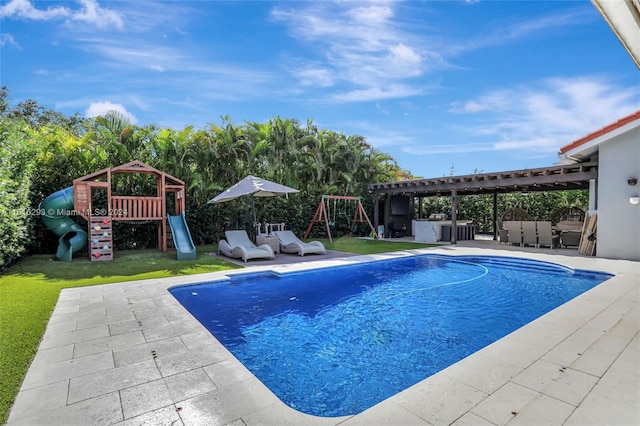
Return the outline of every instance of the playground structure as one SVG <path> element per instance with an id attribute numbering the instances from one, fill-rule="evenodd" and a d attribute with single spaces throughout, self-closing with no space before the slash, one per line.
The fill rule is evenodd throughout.
<path id="1" fill-rule="evenodd" d="M 50 195 L 39 206 L 42 220 L 46 228 L 59 236 L 59 244 L 55 259 L 71 261 L 73 254 L 81 250 L 89 243 L 89 254 L 91 261 L 113 260 L 113 221 L 158 221 L 158 248 L 165 253 L 172 246 L 177 250 L 177 260 L 191 260 L 196 258 L 196 251 L 185 218 L 184 182 L 168 174 L 151 167 L 140 161 L 133 161 L 116 167 L 103 169 L 74 180 L 72 186 Z M 156 196 L 124 196 L 112 194 L 112 176 L 121 173 L 152 174 L 156 179 Z M 174 215 L 167 214 L 167 194 L 174 196 Z M 88 233 L 84 229 L 69 216 L 80 216 L 88 222 Z M 100 198 L 101 202 L 93 203 Z"/>
<path id="2" fill-rule="evenodd" d="M 371 234 L 377 240 L 378 236 L 361 203 L 361 197 L 347 196 L 323 195 L 322 196 L 320 203 L 306 231 L 304 238 L 307 239 L 313 227 L 317 223 L 324 223 L 327 233 L 329 241 L 332 242 L 331 227 L 328 214 L 327 213 L 327 204 L 325 201 L 329 202 L 330 200 L 339 201 L 356 202 L 356 207 L 352 223 L 351 223 L 349 236 L 352 236 L 356 223 L 367 223 L 371 230 Z M 334 204 L 334 214 L 333 223 L 335 226 L 335 215 L 336 207 Z"/>

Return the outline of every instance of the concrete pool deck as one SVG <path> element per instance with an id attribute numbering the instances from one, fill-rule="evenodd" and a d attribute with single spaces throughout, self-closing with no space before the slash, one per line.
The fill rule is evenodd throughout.
<path id="1" fill-rule="evenodd" d="M 249 268 L 211 274 L 111 284 L 63 290 L 9 417 L 7 426 L 30 425 L 341 425 L 604 425 L 640 425 L 640 262 L 580 257 L 573 251 L 543 249 L 527 250 L 477 242 L 463 242 L 458 245 L 374 255 L 259 266 L 248 263 Z M 261 383 L 167 292 L 168 288 L 179 284 L 205 282 L 234 274 L 262 270 L 285 272 L 411 255 L 420 253 L 511 256 L 554 262 L 575 268 L 609 272 L 616 276 L 461 361 L 357 415 L 335 418 L 320 418 L 300 413 L 286 406 Z"/>

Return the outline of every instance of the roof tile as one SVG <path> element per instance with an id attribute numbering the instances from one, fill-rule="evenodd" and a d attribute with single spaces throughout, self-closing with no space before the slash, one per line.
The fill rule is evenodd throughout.
<path id="1" fill-rule="evenodd" d="M 560 148 L 560 154 L 563 154 L 588 142 L 623 126 L 628 123 L 632 122 L 640 118 L 640 110 L 635 112 L 614 122 L 571 143 Z"/>

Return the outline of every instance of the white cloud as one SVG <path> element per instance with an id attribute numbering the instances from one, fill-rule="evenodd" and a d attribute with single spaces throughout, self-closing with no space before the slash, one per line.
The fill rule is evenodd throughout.
<path id="1" fill-rule="evenodd" d="M 167 70 L 176 69 L 181 64 L 189 62 L 184 53 L 179 49 L 161 45 L 141 39 L 137 43 L 133 44 L 126 38 L 120 39 L 99 37 L 87 37 L 78 39 L 78 42 L 84 45 L 91 51 L 121 66 L 144 68 L 160 72 Z"/>
<path id="2" fill-rule="evenodd" d="M 36 9 L 29 0 L 11 0 L 6 4 L 0 7 L 0 17 L 6 18 L 11 17 L 34 20 L 42 20 L 42 21 L 60 18 L 66 18 L 71 14 L 70 10 L 61 6 L 50 7 L 42 10 Z"/>
<path id="3" fill-rule="evenodd" d="M 302 85 L 307 86 L 312 86 L 329 87 L 334 84 L 334 79 L 330 70 L 321 67 L 309 68 L 294 71 L 294 73 L 297 77 Z"/>
<path id="4" fill-rule="evenodd" d="M 389 110 L 381 105 L 380 103 L 376 103 L 376 109 L 381 112 L 381 113 L 385 115 L 389 115 Z"/>
<path id="5" fill-rule="evenodd" d="M 371 87 L 367 88 L 335 93 L 331 97 L 332 99 L 339 102 L 357 102 L 378 100 L 400 98 L 422 94 L 421 93 L 420 89 L 401 84 L 396 84 L 385 88 L 379 87 Z"/>
<path id="6" fill-rule="evenodd" d="M 385 23 L 385 21 L 393 17 L 393 12 L 391 9 L 390 5 L 383 2 L 378 3 L 374 3 L 362 6 L 355 7 L 346 11 L 346 14 L 356 21 L 368 24 L 375 23 Z"/>
<path id="7" fill-rule="evenodd" d="M 100 7 L 96 0 L 77 0 L 82 4 L 83 8 L 81 10 L 73 12 L 70 20 L 84 22 L 96 25 L 101 28 L 109 28 L 113 26 L 118 29 L 122 29 L 124 25 L 121 17 L 118 13 L 111 10 Z"/>
<path id="8" fill-rule="evenodd" d="M 319 2 L 305 3 L 301 6 L 295 2 L 288 10 L 280 7 L 272 10 L 271 17 L 286 24 L 298 42 L 307 43 L 312 52 L 324 60 L 324 73 L 332 76 L 323 80 L 328 84 L 342 88 L 347 93 L 331 97 L 336 101 L 351 101 L 388 99 L 391 94 L 399 98 L 413 95 L 421 90 L 390 91 L 386 88 L 395 85 L 408 85 L 418 78 L 434 71 L 453 68 L 448 59 L 468 51 L 507 44 L 537 35 L 545 35 L 554 30 L 565 30 L 570 26 L 584 25 L 594 19 L 592 11 L 587 7 L 581 6 L 523 20 L 502 22 L 498 25 L 488 20 L 486 30 L 480 29 L 478 34 L 460 38 L 442 35 L 442 31 L 438 31 L 438 21 L 431 22 L 429 16 L 421 17 L 419 22 L 412 22 L 413 17 L 405 13 L 411 9 L 400 2 L 383 0 L 360 2 Z M 492 104 L 479 103 L 461 104 L 454 107 L 462 110 L 476 111 L 494 108 Z M 308 83 L 308 75 L 301 71 L 294 72 L 304 86 Z M 475 0 L 467 0 L 466 3 L 475 3 Z"/>
<path id="9" fill-rule="evenodd" d="M 325 88 L 330 84 L 337 87 L 342 85 L 351 89 L 331 97 L 342 102 L 387 99 L 391 97 L 407 97 L 420 92 L 420 90 L 408 88 L 404 80 L 418 77 L 435 64 L 439 66 L 446 63 L 438 53 L 424 50 L 421 44 L 419 37 L 402 28 L 399 18 L 395 16 L 395 1 L 371 1 L 369 2 L 317 2 L 301 7 L 293 6 L 290 10 L 274 9 L 271 14 L 274 19 L 286 23 L 297 40 L 307 43 L 325 62 L 322 75 Z M 293 72 L 300 80 L 302 84 L 308 84 L 309 76 L 304 67 L 302 71 L 298 70 Z"/>
<path id="10" fill-rule="evenodd" d="M 11 46 L 17 49 L 22 50 L 20 46 L 15 40 L 11 34 L 6 33 L 2 33 L 1 35 L 0 33 L 0 46 Z"/>
<path id="11" fill-rule="evenodd" d="M 510 140 L 506 140 L 494 143 L 492 150 L 517 150 L 523 152 L 536 152 L 540 153 L 545 152 L 556 152 L 563 143 L 552 134 L 546 135 L 543 134 L 537 137 L 533 136 L 526 137 Z M 568 144 L 570 141 L 566 141 Z"/>
<path id="12" fill-rule="evenodd" d="M 72 9 L 61 6 L 54 6 L 43 9 L 38 9 L 28 0 L 11 0 L 6 4 L 0 7 L 0 17 L 5 18 L 12 18 L 42 21 L 47 21 L 61 19 L 65 19 L 68 24 L 75 22 L 82 22 L 95 25 L 100 28 L 107 28 L 114 27 L 119 29 L 123 29 L 123 22 L 121 16 L 116 12 L 101 7 L 96 0 L 78 0 L 81 6 L 80 9 Z"/>
<path id="13" fill-rule="evenodd" d="M 413 77 L 421 75 L 422 63 L 422 58 L 418 52 L 414 49 L 401 43 L 388 48 L 388 53 L 384 59 L 383 63 L 387 63 L 386 70 L 390 74 L 399 77 Z"/>
<path id="14" fill-rule="evenodd" d="M 378 149 L 393 146 L 411 145 L 415 143 L 415 136 L 405 134 L 404 129 L 401 132 L 384 126 L 377 122 L 365 120 L 366 121 L 353 121 L 346 123 L 355 130 L 366 136 L 367 143 L 368 143 Z"/>
<path id="15" fill-rule="evenodd" d="M 489 21 L 492 27 L 486 31 L 478 34 L 472 37 L 467 37 L 461 40 L 452 39 L 447 42 L 447 48 L 446 52 L 448 56 L 453 56 L 466 52 L 492 46 L 499 46 L 512 43 L 517 40 L 538 35 L 549 35 L 551 31 L 558 30 L 565 30 L 569 27 L 583 25 L 593 21 L 594 17 L 592 10 L 586 7 L 578 7 L 573 9 L 563 10 L 543 16 L 531 18 L 527 20 L 509 23 L 505 22 L 500 25 L 494 25 Z"/>
<path id="16" fill-rule="evenodd" d="M 443 117 L 432 125 L 417 131 L 407 128 L 395 130 L 382 128 L 374 123 L 351 123 L 364 131 L 368 141 L 377 147 L 393 146 L 400 147 L 403 153 L 418 157 L 433 155 L 456 155 L 503 152 L 516 159 L 554 158 L 558 148 L 616 121 L 640 108 L 636 87 L 626 88 L 603 76 L 581 76 L 577 77 L 553 78 L 525 85 L 491 91 L 475 98 L 453 103 L 448 112 L 456 115 L 449 119 Z M 444 139 L 446 143 L 438 142 Z"/>
<path id="17" fill-rule="evenodd" d="M 450 112 L 465 115 L 482 113 L 482 124 L 469 124 L 465 128 L 470 137 L 492 139 L 492 150 L 521 150 L 537 152 L 555 152 L 559 147 L 602 127 L 640 108 L 636 88 L 621 88 L 605 78 L 596 76 L 568 78 L 554 78 L 530 85 L 498 90 L 467 101 L 453 103 Z"/>
<path id="18" fill-rule="evenodd" d="M 220 98 L 231 99 L 237 99 L 248 94 L 254 96 L 258 93 L 265 93 L 270 86 L 264 84 L 275 80 L 272 71 L 264 71 L 257 67 L 249 68 L 243 65 L 205 62 L 189 50 L 169 45 L 161 45 L 141 38 L 134 45 L 125 38 L 86 37 L 78 40 L 86 49 L 105 59 L 105 63 L 116 72 L 123 70 L 145 71 L 150 70 L 154 72 L 153 81 L 156 85 L 168 84 L 174 86 L 199 84 L 199 93 L 205 95 L 211 93 Z M 138 80 L 126 80 L 133 86 L 141 84 Z M 134 92 L 139 89 L 131 88 Z"/>
<path id="19" fill-rule="evenodd" d="M 448 154 L 457 154 L 492 151 L 496 148 L 493 143 L 478 143 L 454 142 L 449 144 L 410 145 L 402 149 L 403 152 L 414 155 L 425 155 Z"/>
<path id="20" fill-rule="evenodd" d="M 507 95 L 499 91 L 496 91 L 489 94 L 482 96 L 477 99 L 461 102 L 453 102 L 449 111 L 456 113 L 474 113 L 486 111 L 504 111 L 511 106 Z"/>
<path id="21" fill-rule="evenodd" d="M 103 101 L 99 102 L 94 102 L 90 104 L 85 113 L 86 118 L 91 118 L 105 115 L 110 111 L 115 111 L 121 114 L 128 119 L 130 123 L 134 125 L 138 123 L 138 119 L 134 115 L 127 111 L 125 107 L 121 104 L 113 103 L 110 101 Z"/>

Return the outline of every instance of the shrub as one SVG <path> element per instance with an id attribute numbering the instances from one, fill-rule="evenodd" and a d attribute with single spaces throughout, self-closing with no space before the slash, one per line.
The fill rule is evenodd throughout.
<path id="1" fill-rule="evenodd" d="M 29 128 L 22 120 L 3 118 L 0 121 L 0 271 L 4 270 L 22 254 L 30 238 L 29 228 L 35 215 L 30 214 L 29 196 L 31 184 L 31 174 L 34 166 L 35 150 L 29 134 Z"/>

